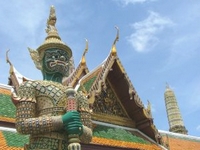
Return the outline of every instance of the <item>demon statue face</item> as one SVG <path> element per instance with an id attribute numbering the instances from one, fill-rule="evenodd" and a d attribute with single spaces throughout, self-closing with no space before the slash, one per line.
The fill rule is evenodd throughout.
<path id="1" fill-rule="evenodd" d="M 69 72 L 69 59 L 70 59 L 67 53 L 67 52 L 64 51 L 59 49 L 49 49 L 47 50 L 46 50 L 44 55 L 42 63 L 43 63 L 42 67 L 43 72 L 47 73 L 48 74 L 61 74 L 63 76 L 68 76 Z"/>

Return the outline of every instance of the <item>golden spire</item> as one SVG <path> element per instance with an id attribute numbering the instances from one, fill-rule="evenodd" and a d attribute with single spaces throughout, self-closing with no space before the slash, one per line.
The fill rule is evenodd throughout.
<path id="1" fill-rule="evenodd" d="M 86 61 L 85 56 L 88 50 L 88 41 L 89 40 L 85 39 L 86 43 L 86 45 L 83 55 L 82 54 L 81 64 L 84 65 L 86 64 Z"/>
<path id="2" fill-rule="evenodd" d="M 119 29 L 116 25 L 115 27 L 117 30 L 117 34 L 112 46 L 111 53 L 114 57 L 115 56 L 117 52 L 116 47 L 116 43 L 119 39 Z"/>
<path id="3" fill-rule="evenodd" d="M 10 67 L 9 74 L 12 75 L 14 71 L 14 70 L 13 66 L 8 57 L 8 52 L 11 50 L 7 50 L 6 53 L 6 62 L 9 63 Z"/>

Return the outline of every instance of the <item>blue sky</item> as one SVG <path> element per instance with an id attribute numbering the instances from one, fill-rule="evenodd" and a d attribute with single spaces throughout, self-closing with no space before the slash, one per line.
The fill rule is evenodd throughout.
<path id="1" fill-rule="evenodd" d="M 59 1 L 61 0 L 47 1 L 38 0 L 20 1 L 11 0 L 9 1 L 0 1 L 0 68 L 1 72 L 0 77 L 0 83 L 7 84 L 9 73 L 9 66 L 5 61 L 5 54 L 7 49 L 10 49 L 9 56 L 16 69 L 23 75 L 32 79 L 42 79 L 40 71 L 36 69 L 30 57 L 27 47 L 35 49 L 41 45 L 46 36 L 45 30 L 50 6 L 54 5 L 56 9 L 57 21 L 56 26 L 62 39 L 73 51 L 76 66 L 78 65 L 85 47 L 85 37 L 89 42 L 89 50 L 86 56 L 88 66 L 91 71 L 97 66 L 108 56 L 111 47 L 116 35 L 116 31 L 115 26 L 118 26 L 120 30 L 120 38 L 117 47 L 118 55 L 121 61 L 144 105 L 146 105 L 148 100 L 152 103 L 154 122 L 157 128 L 161 130 L 168 130 L 169 128 L 165 107 L 164 98 L 165 87 L 167 82 L 174 91 L 181 111 L 184 123 L 190 135 L 200 136 L 200 123 L 199 119 L 200 109 L 200 70 L 198 66 L 200 58 L 200 0 L 185 1 L 181 0 L 132 0 L 75 0 Z"/>

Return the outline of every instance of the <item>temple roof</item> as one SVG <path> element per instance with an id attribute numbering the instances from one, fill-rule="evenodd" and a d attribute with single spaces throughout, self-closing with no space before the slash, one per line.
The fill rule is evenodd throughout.
<path id="1" fill-rule="evenodd" d="M 12 102 L 10 97 L 12 88 L 11 86 L 7 86 L 7 85 L 0 84 L 0 107 L 1 105 L 0 114 L 0 122 L 11 123 L 14 123 L 15 121 L 15 115 L 16 109 L 13 103 Z M 0 124 L 1 125 L 3 123 Z"/>
<path id="2" fill-rule="evenodd" d="M 69 76 L 70 77 L 65 78 L 63 81 L 63 85 L 69 86 L 67 85 L 69 85 L 73 87 L 75 87 L 78 83 L 79 80 L 88 73 L 89 73 L 89 69 L 88 69 L 85 56 L 88 50 L 88 42 L 86 38 L 86 46 L 83 54 L 78 66 L 76 68 Z"/>
<path id="3" fill-rule="evenodd" d="M 15 89 L 16 90 L 19 86 L 19 85 L 25 81 L 30 80 L 32 80 L 24 76 L 19 72 L 17 70 L 14 66 L 9 59 L 8 55 L 9 49 L 6 53 L 6 60 L 7 62 L 10 66 L 9 75 L 10 73 L 8 84 L 9 85 L 13 86 Z"/>
<path id="4" fill-rule="evenodd" d="M 200 149 L 200 137 L 193 136 L 187 135 L 176 133 L 174 133 L 172 132 L 159 130 L 159 131 L 162 136 L 165 143 L 168 147 L 169 149 L 176 150 L 195 150 Z"/>
<path id="5" fill-rule="evenodd" d="M 21 135 L 19 134 L 15 131 L 1 130 L 1 127 L 0 129 L 0 140 L 1 144 L 0 145 L 0 149 L 5 150 L 23 150 L 24 144 L 26 144 L 28 141 L 29 136 Z"/>
<path id="6" fill-rule="evenodd" d="M 90 98 L 94 92 L 95 93 L 95 97 L 94 99 L 98 97 L 101 93 L 103 91 L 108 87 L 106 87 L 106 83 L 107 81 L 111 85 L 114 92 L 120 101 L 121 106 L 125 109 L 125 113 L 127 113 L 127 117 L 131 119 L 130 120 L 125 120 L 127 126 L 129 121 L 131 125 L 131 121 L 132 119 L 132 127 L 134 127 L 138 129 L 150 137 L 154 140 L 158 142 L 162 142 L 159 140 L 161 140 L 158 132 L 154 124 L 153 123 L 153 119 L 149 113 L 144 106 L 138 95 L 129 78 L 118 56 L 117 57 L 116 48 L 114 44 L 115 53 L 113 55 L 113 45 L 111 51 L 107 58 L 97 67 L 93 70 L 81 78 L 76 87 L 79 90 L 83 90 L 83 86 L 85 90 L 88 94 Z M 93 119 L 98 118 L 98 120 L 102 117 L 101 121 L 106 121 L 105 117 L 106 117 L 104 114 L 100 115 L 94 112 Z M 121 125 L 125 125 L 123 124 L 118 122 L 117 117 L 114 122 Z M 107 120 L 111 121 L 108 116 Z M 120 118 L 121 120 L 125 118 Z M 94 104 L 95 100 L 93 100 Z"/>

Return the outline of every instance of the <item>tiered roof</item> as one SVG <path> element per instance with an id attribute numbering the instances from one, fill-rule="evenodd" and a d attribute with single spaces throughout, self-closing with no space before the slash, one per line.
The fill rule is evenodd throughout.
<path id="1" fill-rule="evenodd" d="M 96 120 L 106 122 L 111 122 L 115 124 L 132 127 L 138 129 L 147 135 L 151 138 L 159 143 L 162 143 L 161 139 L 157 130 L 153 123 L 153 119 L 142 103 L 126 72 L 117 54 L 115 42 L 114 42 L 109 55 L 97 68 L 90 72 L 82 78 L 80 80 L 76 87 L 79 91 L 85 89 L 90 97 L 95 92 L 95 97 L 93 101 L 93 106 L 94 112 L 93 119 Z M 111 113 L 99 112 L 95 111 L 95 107 L 100 107 L 96 105 L 99 96 L 101 100 L 102 98 L 102 92 L 106 92 L 108 86 L 112 89 L 113 94 L 117 100 L 116 101 L 121 109 L 123 109 L 124 117 L 118 115 L 114 115 Z M 103 99 L 98 102 L 103 102 Z"/>

